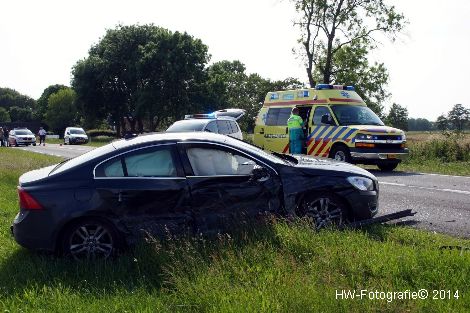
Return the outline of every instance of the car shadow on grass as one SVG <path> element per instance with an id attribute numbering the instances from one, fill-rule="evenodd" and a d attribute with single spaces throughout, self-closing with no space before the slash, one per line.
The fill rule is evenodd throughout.
<path id="1" fill-rule="evenodd" d="M 172 275 L 177 271 L 178 273 L 192 271 L 196 265 L 198 270 L 207 270 L 213 260 L 214 255 L 223 254 L 224 249 L 238 250 L 257 241 L 264 241 L 276 245 L 277 237 L 271 223 L 254 226 L 248 225 L 228 234 L 213 234 L 190 237 L 170 236 L 164 240 L 148 237 L 135 246 L 127 249 L 115 257 L 109 260 L 85 261 L 76 261 L 70 258 L 62 257 L 51 254 L 35 252 L 19 247 L 3 260 L 0 264 L 0 294 L 7 296 L 21 295 L 24 291 L 45 286 L 52 288 L 67 288 L 79 293 L 100 293 L 112 294 L 124 291 L 172 289 Z"/>

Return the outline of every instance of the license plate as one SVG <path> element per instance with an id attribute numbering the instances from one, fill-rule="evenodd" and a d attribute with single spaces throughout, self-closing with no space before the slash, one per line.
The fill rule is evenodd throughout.
<path id="1" fill-rule="evenodd" d="M 389 159 L 396 159 L 397 157 L 397 155 L 395 154 L 388 154 L 387 157 Z"/>

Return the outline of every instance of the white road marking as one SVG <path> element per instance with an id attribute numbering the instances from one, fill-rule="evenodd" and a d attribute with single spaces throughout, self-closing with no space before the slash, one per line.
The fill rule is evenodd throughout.
<path id="1" fill-rule="evenodd" d="M 425 187 L 421 186 L 409 185 L 398 183 L 387 182 L 383 182 L 379 181 L 379 184 L 386 185 L 396 186 L 403 187 L 421 189 L 434 191 L 438 191 L 455 193 L 467 195 L 470 195 L 470 191 L 461 190 L 442 188 Z"/>
<path id="2" fill-rule="evenodd" d="M 459 178 L 470 179 L 470 176 L 462 176 L 452 175 L 440 174 L 430 173 L 412 172 L 405 172 L 403 173 L 411 174 L 428 175 L 433 176 L 444 177 Z"/>

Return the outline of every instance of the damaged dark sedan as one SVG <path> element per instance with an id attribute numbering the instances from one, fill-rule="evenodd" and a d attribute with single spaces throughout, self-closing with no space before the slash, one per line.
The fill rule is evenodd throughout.
<path id="1" fill-rule="evenodd" d="M 334 224 L 339 225 L 356 220 L 369 219 L 378 212 L 378 181 L 372 174 L 358 167 L 345 163 L 295 156 L 270 154 L 242 141 L 221 135 L 206 133 L 163 133 L 142 136 L 114 142 L 62 163 L 23 174 L 20 178 L 18 188 L 20 211 L 14 220 L 12 230 L 15 240 L 28 249 L 56 251 L 81 259 L 110 256 L 116 251 L 146 234 L 163 237 L 167 232 L 196 234 L 210 232 L 220 232 L 241 223 L 242 219 L 256 219 L 266 214 L 278 216 L 308 216 L 318 228 Z"/>

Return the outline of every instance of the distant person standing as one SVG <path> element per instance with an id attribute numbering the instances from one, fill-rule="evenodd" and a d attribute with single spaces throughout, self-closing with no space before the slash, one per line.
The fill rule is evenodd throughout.
<path id="1" fill-rule="evenodd" d="M 9 141 L 9 129 L 6 127 L 3 128 L 4 136 L 5 145 L 6 147 L 10 146 Z"/>
<path id="2" fill-rule="evenodd" d="M 39 145 L 43 144 L 44 147 L 45 145 L 46 131 L 42 128 L 44 127 L 40 127 L 39 132 L 38 130 L 38 134 L 40 139 Z"/>
<path id="3" fill-rule="evenodd" d="M 303 123 L 304 123 L 302 119 L 299 115 L 299 110 L 296 106 L 292 110 L 291 115 L 287 121 L 287 125 L 289 130 L 289 149 L 291 154 L 301 154 L 302 150 L 304 137 L 303 130 Z"/>
<path id="4" fill-rule="evenodd" d="M 3 148 L 4 145 L 4 132 L 2 127 L 0 127 L 0 143 Z"/>

